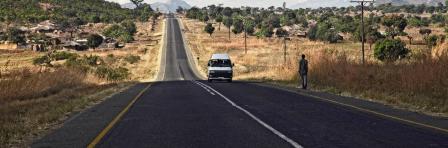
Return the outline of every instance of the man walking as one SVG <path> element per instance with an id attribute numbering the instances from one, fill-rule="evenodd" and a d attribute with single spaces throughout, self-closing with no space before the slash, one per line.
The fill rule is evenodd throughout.
<path id="1" fill-rule="evenodd" d="M 305 58 L 305 56 L 306 55 L 302 54 L 302 58 L 299 62 L 299 74 L 301 78 L 302 82 L 302 87 L 303 89 L 307 89 L 307 80 L 308 66 L 308 62 Z"/>

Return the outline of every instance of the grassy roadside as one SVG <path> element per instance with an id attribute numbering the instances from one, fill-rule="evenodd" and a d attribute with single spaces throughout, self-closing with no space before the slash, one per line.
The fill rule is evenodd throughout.
<path id="1" fill-rule="evenodd" d="M 107 97 L 124 90 L 133 85 L 140 82 L 148 82 L 153 80 L 156 76 L 158 66 L 159 50 L 161 45 L 160 41 L 163 33 L 163 24 L 155 26 L 155 31 L 151 31 L 150 22 L 137 22 L 137 31 L 134 42 L 126 44 L 126 48 L 114 50 L 100 50 L 77 52 L 72 51 L 66 52 L 57 52 L 56 54 L 67 56 L 62 59 L 51 62 L 51 66 L 39 66 L 33 65 L 33 60 L 39 57 L 45 57 L 49 53 L 23 52 L 0 52 L 0 116 L 0 147 L 28 147 L 34 139 L 39 138 L 52 129 L 64 122 L 67 118 L 92 106 L 103 101 Z"/>
<path id="2" fill-rule="evenodd" d="M 276 38 L 268 39 L 258 39 L 254 37 L 248 37 L 248 54 L 244 50 L 244 43 L 241 35 L 232 35 L 229 41 L 227 33 L 228 29 L 223 27 L 215 32 L 211 37 L 203 31 L 204 23 L 189 19 L 181 20 L 185 25 L 188 42 L 195 56 L 200 57 L 198 69 L 205 70 L 209 56 L 213 53 L 228 53 L 235 63 L 235 79 L 246 81 L 258 81 L 292 87 L 297 87 L 298 82 L 297 73 L 297 62 L 300 54 L 306 54 L 310 62 L 310 73 L 309 77 L 312 89 L 335 94 L 365 99 L 415 111 L 423 112 L 431 115 L 448 116 L 448 73 L 447 69 L 448 61 L 446 57 L 434 58 L 420 56 L 421 51 L 427 48 L 423 46 L 410 46 L 413 56 L 409 59 L 387 64 L 377 61 L 373 56 L 373 50 L 366 50 L 368 64 L 363 65 L 358 62 L 360 45 L 357 43 L 345 42 L 334 44 L 310 41 L 306 39 L 294 38 L 288 42 L 286 62 L 283 57 L 282 41 Z M 445 43 L 438 48 L 446 47 Z"/>

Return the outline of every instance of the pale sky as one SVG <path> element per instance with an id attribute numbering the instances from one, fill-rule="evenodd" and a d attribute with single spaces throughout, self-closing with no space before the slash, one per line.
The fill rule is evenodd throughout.
<path id="1" fill-rule="evenodd" d="M 183 0 L 192 6 L 204 7 L 213 4 L 224 4 L 224 6 L 235 7 L 245 6 L 260 7 L 267 7 L 272 6 L 281 7 L 284 1 L 285 2 L 287 3 L 287 6 L 292 6 L 292 5 L 308 0 Z M 128 3 L 131 1 L 129 0 L 106 0 L 109 1 L 116 2 L 121 4 Z M 145 2 L 150 3 L 168 1 L 166 0 L 145 0 Z"/>

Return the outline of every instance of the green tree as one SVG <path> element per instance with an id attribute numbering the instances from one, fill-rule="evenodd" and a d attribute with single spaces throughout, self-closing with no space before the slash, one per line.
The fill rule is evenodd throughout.
<path id="1" fill-rule="evenodd" d="M 436 35 L 433 35 L 425 37 L 425 41 L 429 50 L 433 48 L 432 47 L 436 46 L 437 44 L 438 36 Z"/>
<path id="2" fill-rule="evenodd" d="M 233 24 L 233 19 L 230 17 L 225 17 L 224 19 L 224 23 L 223 21 L 224 25 L 228 28 L 228 35 L 230 41 L 231 29 L 231 28 Z"/>
<path id="3" fill-rule="evenodd" d="M 251 18 L 246 18 L 244 22 L 244 30 L 247 34 L 252 35 L 253 35 L 253 34 L 255 31 L 255 24 L 254 20 L 250 19 Z"/>
<path id="4" fill-rule="evenodd" d="M 233 23 L 233 27 L 232 31 L 234 34 L 238 34 L 243 32 L 244 28 L 243 20 L 239 18 L 237 18 Z"/>
<path id="5" fill-rule="evenodd" d="M 219 24 L 218 29 L 220 32 L 221 25 L 223 21 L 223 16 L 222 15 L 218 15 L 215 19 L 215 21 Z"/>
<path id="6" fill-rule="evenodd" d="M 208 15 L 204 15 L 202 20 L 206 23 L 210 20 L 210 17 Z"/>
<path id="7" fill-rule="evenodd" d="M 310 26 L 309 30 L 308 28 L 308 33 L 307 35 L 310 40 L 314 41 L 318 39 L 317 35 L 318 27 L 314 25 L 312 26 Z"/>
<path id="8" fill-rule="evenodd" d="M 409 54 L 410 50 L 405 47 L 405 42 L 404 44 L 401 40 L 395 39 L 384 39 L 386 40 L 379 41 L 376 43 L 374 52 L 374 56 L 378 59 L 382 61 L 388 62 L 392 62 L 405 57 Z"/>
<path id="9" fill-rule="evenodd" d="M 103 37 L 97 34 L 92 34 L 88 36 L 87 41 L 87 46 L 89 46 L 91 48 L 95 49 L 100 45 L 103 43 Z"/>
<path id="10" fill-rule="evenodd" d="M 261 29 L 256 33 L 256 36 L 259 38 L 264 37 L 268 37 L 268 38 L 272 37 L 273 33 L 274 35 L 273 28 L 265 25 L 262 25 Z"/>
<path id="11" fill-rule="evenodd" d="M 227 17 L 231 17 L 233 13 L 233 10 L 229 7 L 225 7 L 227 8 L 224 8 L 222 12 L 221 11 L 222 15 L 223 15 Z"/>
<path id="12" fill-rule="evenodd" d="M 136 9 L 140 7 L 142 4 L 143 0 L 130 0 L 136 7 Z"/>
<path id="13" fill-rule="evenodd" d="M 383 25 L 387 27 L 386 31 L 389 37 L 390 37 L 393 39 L 398 35 L 405 35 L 404 31 L 408 24 L 407 25 L 407 20 L 403 17 L 405 16 L 393 15 L 391 16 L 384 17 L 383 21 Z"/>
<path id="14" fill-rule="evenodd" d="M 90 22 L 94 23 L 98 23 L 101 22 L 100 17 L 96 15 L 93 15 L 92 17 L 91 15 Z"/>
<path id="15" fill-rule="evenodd" d="M 137 33 L 137 28 L 135 23 L 131 21 L 125 21 L 121 23 L 121 25 L 125 30 L 127 32 L 132 35 L 135 35 L 133 34 Z"/>
<path id="16" fill-rule="evenodd" d="M 23 33 L 18 29 L 14 27 L 7 29 L 6 36 L 7 40 L 15 43 L 20 44 L 25 43 L 25 38 Z"/>
<path id="17" fill-rule="evenodd" d="M 215 30 L 215 26 L 214 28 L 213 25 L 210 23 L 209 23 L 205 26 L 204 31 L 207 32 L 210 36 L 211 37 Z"/>

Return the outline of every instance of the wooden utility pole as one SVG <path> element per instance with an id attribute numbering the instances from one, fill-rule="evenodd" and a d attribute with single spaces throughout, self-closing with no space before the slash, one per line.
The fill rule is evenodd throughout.
<path id="1" fill-rule="evenodd" d="M 286 38 L 286 34 L 283 35 L 284 49 L 284 62 L 286 65 L 287 57 L 286 59 L 287 51 Z M 285 15 L 286 9 L 286 2 L 284 2 L 283 5 L 283 17 L 286 17 L 286 13 Z M 288 19 L 287 21 L 289 21 Z"/>
<path id="2" fill-rule="evenodd" d="M 362 50 L 361 48 L 362 52 L 362 64 L 365 64 L 365 46 L 364 48 L 365 43 L 364 28 L 364 5 L 368 3 L 374 3 L 374 0 L 351 0 L 352 3 L 359 3 L 361 6 L 361 34 Z"/>

